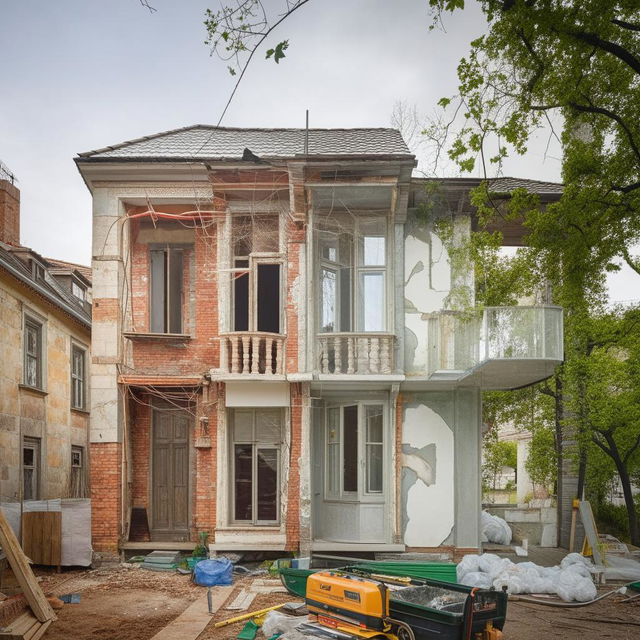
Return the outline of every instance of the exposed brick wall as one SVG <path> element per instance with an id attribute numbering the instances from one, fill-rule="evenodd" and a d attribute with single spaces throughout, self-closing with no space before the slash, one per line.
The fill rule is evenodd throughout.
<path id="1" fill-rule="evenodd" d="M 287 323 L 286 358 L 285 362 L 286 372 L 291 373 L 298 372 L 298 343 L 299 339 L 298 328 L 299 287 L 295 286 L 300 274 L 300 245 L 305 239 L 305 230 L 301 224 L 289 221 L 287 227 L 287 284 L 286 315 Z"/>
<path id="2" fill-rule="evenodd" d="M 16 245 L 20 245 L 20 190 L 7 180 L 0 180 L 0 241 L 10 244 Z"/>
<path id="3" fill-rule="evenodd" d="M 290 449 L 289 472 L 287 483 L 286 543 L 287 550 L 295 551 L 299 548 L 300 538 L 300 480 L 299 476 L 300 470 L 299 460 L 301 455 L 302 407 L 303 397 L 300 383 L 291 384 L 290 430 Z"/>
<path id="4" fill-rule="evenodd" d="M 132 506 L 148 508 L 149 492 L 150 450 L 151 422 L 151 407 L 138 403 L 134 400 L 130 400 L 131 414 L 131 430 L 130 435 L 132 458 Z M 141 400 L 148 403 L 148 396 L 141 394 Z"/>
<path id="5" fill-rule="evenodd" d="M 91 443 L 91 487 L 92 509 L 92 543 L 95 551 L 117 551 L 119 538 L 121 507 L 121 479 L 122 445 L 118 443 Z"/>

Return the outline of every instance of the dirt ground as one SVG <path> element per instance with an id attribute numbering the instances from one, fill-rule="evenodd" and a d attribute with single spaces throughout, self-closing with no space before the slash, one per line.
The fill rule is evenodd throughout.
<path id="1" fill-rule="evenodd" d="M 156 573 L 137 568 L 116 567 L 91 571 L 67 571 L 61 574 L 42 574 L 41 585 L 45 591 L 55 594 L 78 593 L 81 597 L 80 604 L 67 604 L 58 612 L 58 621 L 52 624 L 44 640 L 87 640 L 91 639 L 120 640 L 148 640 L 175 618 L 195 599 L 206 593 L 204 588 L 192 584 L 189 577 L 176 574 Z M 620 640 L 640 639 L 640 599 L 623 604 L 623 596 L 617 594 L 601 602 L 578 609 L 559 609 L 521 602 L 510 602 L 503 640 L 545 640 L 549 638 L 561 638 L 567 640 L 587 640 L 605 638 Z M 243 612 L 225 611 L 223 605 L 197 640 L 233 640 L 242 628 L 242 624 L 236 624 L 218 629 L 213 628 L 213 623 Z M 255 610 L 296 599 L 287 594 L 258 594 L 250 609 Z M 242 586 L 247 587 L 255 577 L 245 577 L 234 581 L 234 589 L 226 603 L 230 603 Z M 602 591 L 610 590 L 613 586 L 607 585 Z M 264 640 L 259 634 L 257 640 Z"/>

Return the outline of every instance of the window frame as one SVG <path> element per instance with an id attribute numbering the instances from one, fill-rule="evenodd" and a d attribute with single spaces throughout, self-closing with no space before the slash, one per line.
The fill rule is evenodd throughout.
<path id="1" fill-rule="evenodd" d="M 45 389 L 44 378 L 44 323 L 33 316 L 25 313 L 23 324 L 23 382 L 24 386 L 41 391 Z M 35 331 L 36 341 L 36 353 L 29 353 L 29 341 L 28 334 L 29 330 Z M 36 380 L 34 385 L 29 380 L 29 362 L 31 358 L 35 361 L 36 375 Z"/>
<path id="2" fill-rule="evenodd" d="M 250 408 L 237 407 L 229 410 L 229 485 L 229 523 L 236 526 L 279 526 L 282 520 L 281 507 L 282 455 L 282 449 L 284 438 L 285 415 L 283 409 L 274 407 Z M 258 480 L 257 476 L 258 450 L 269 450 L 276 451 L 277 463 L 276 492 L 276 520 L 258 520 Z M 240 520 L 235 518 L 236 508 L 236 499 L 235 484 L 236 464 L 235 449 L 236 445 L 250 445 L 252 452 L 252 507 L 252 518 L 248 520 Z M 279 414 L 280 428 L 280 434 L 279 441 L 275 442 L 260 441 L 257 435 L 257 416 L 260 411 L 271 411 Z M 240 438 L 236 439 L 235 426 L 235 416 L 239 413 L 251 413 L 252 434 L 250 439 Z"/>
<path id="3" fill-rule="evenodd" d="M 83 302 L 86 301 L 86 287 L 82 286 L 75 278 L 71 278 L 71 293 L 74 297 Z M 80 291 L 83 295 L 78 295 L 74 290 L 74 288 Z"/>
<path id="4" fill-rule="evenodd" d="M 185 251 L 189 249 L 191 245 L 171 243 L 159 244 L 152 243 L 148 245 L 149 257 L 149 284 L 148 288 L 149 296 L 148 308 L 149 326 L 151 333 L 170 335 L 174 334 L 179 335 L 184 333 L 185 325 L 184 313 L 185 307 L 185 289 L 184 285 L 185 265 Z M 173 281 L 171 276 L 172 260 L 177 254 L 180 254 L 180 277 L 178 281 L 180 286 L 179 293 L 172 292 L 172 285 Z M 162 253 L 164 257 L 162 277 L 160 284 L 156 282 L 156 277 L 154 267 L 153 253 Z M 172 298 L 177 295 L 179 302 L 179 312 L 176 317 L 172 317 Z M 156 310 L 154 305 L 161 303 L 156 301 L 156 296 L 160 289 L 162 293 L 163 307 L 162 312 Z M 162 319 L 161 330 L 157 330 L 156 323 L 161 314 Z M 179 319 L 179 326 L 177 331 L 170 330 L 176 328 L 174 322 Z M 157 292 L 155 286 L 159 287 Z"/>
<path id="5" fill-rule="evenodd" d="M 323 216 L 319 216 L 319 222 L 315 246 L 316 256 L 316 279 L 318 283 L 318 292 L 316 296 L 317 308 L 316 319 L 318 323 L 318 333 L 328 334 L 335 333 L 387 333 L 391 331 L 392 321 L 387 308 L 387 302 L 390 298 L 389 285 L 391 278 L 390 243 L 391 237 L 390 233 L 391 227 L 387 217 L 363 214 L 353 217 L 353 225 L 347 233 L 352 233 L 350 244 L 351 250 L 350 264 L 346 265 L 341 262 L 339 240 L 336 244 L 336 262 L 324 257 L 321 250 L 322 236 L 326 233 L 334 233 L 338 236 L 339 230 L 323 225 Z M 382 310 L 382 328 L 365 330 L 364 280 L 368 274 L 382 274 L 382 300 L 380 306 Z M 330 331 L 323 331 L 323 314 L 324 302 L 322 282 L 322 274 L 324 270 L 333 272 L 335 276 L 335 288 L 334 329 Z M 384 237 L 384 264 L 380 265 L 366 264 L 364 258 L 364 241 L 366 237 Z M 342 284 L 341 271 L 350 268 L 349 281 L 350 294 L 348 314 L 343 313 L 342 304 Z M 380 235 L 364 234 L 362 230 L 372 223 L 384 223 L 384 232 Z M 344 329 L 342 321 L 348 315 L 350 329 Z"/>
<path id="6" fill-rule="evenodd" d="M 87 387 L 86 383 L 87 379 L 87 349 L 79 344 L 72 342 L 71 347 L 71 362 L 70 381 L 71 385 L 70 404 L 72 409 L 83 411 L 87 409 L 87 395 L 86 391 Z M 75 370 L 75 357 L 77 353 L 81 354 L 82 369 L 80 376 Z M 79 405 L 77 402 L 76 392 L 79 388 L 81 399 Z"/>
<path id="7" fill-rule="evenodd" d="M 23 436 L 22 441 L 21 461 L 22 479 L 22 500 L 39 500 L 41 495 L 42 447 L 42 439 L 37 437 Z M 35 494 L 28 498 L 26 497 L 25 484 L 25 470 L 32 469 L 34 473 L 32 479 L 32 492 Z M 25 465 L 24 460 L 24 452 L 28 449 L 33 451 L 33 465 Z"/>

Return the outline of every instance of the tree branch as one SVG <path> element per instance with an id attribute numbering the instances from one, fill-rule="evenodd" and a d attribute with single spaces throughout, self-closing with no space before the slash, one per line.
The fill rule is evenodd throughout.
<path id="1" fill-rule="evenodd" d="M 616 25 L 624 29 L 629 30 L 636 31 L 640 31 L 640 25 L 617 19 L 612 19 L 611 22 Z"/>
<path id="2" fill-rule="evenodd" d="M 636 74 L 640 75 L 640 60 L 628 50 L 618 44 L 600 38 L 597 34 L 579 31 L 566 30 L 563 34 L 571 36 L 579 40 L 592 45 L 597 48 L 612 54 L 630 67 Z M 560 29 L 559 34 L 564 32 Z"/>

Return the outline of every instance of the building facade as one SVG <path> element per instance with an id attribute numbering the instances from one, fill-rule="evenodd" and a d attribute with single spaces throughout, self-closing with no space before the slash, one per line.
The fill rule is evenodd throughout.
<path id="1" fill-rule="evenodd" d="M 196 125 L 78 155 L 76 163 L 93 197 L 93 316 L 91 444 L 94 548 L 105 552 L 153 542 L 193 543 L 206 530 L 213 550 L 371 551 L 438 550 L 465 551 L 479 547 L 481 390 L 519 387 L 549 376 L 562 355 L 562 316 L 559 308 L 542 306 L 485 309 L 472 317 L 457 312 L 454 291 L 473 290 L 472 268 L 452 266 L 446 244 L 467 238 L 474 218 L 468 195 L 477 180 L 450 180 L 434 186 L 411 178 L 415 162 L 398 132 L 391 129 L 313 130 L 230 129 Z M 438 219 L 450 225 L 447 239 L 436 232 Z"/>
<path id="2" fill-rule="evenodd" d="M 0 351 L 2 364 L 0 371 L 0 501 L 4 503 L 57 498 L 88 498 L 88 453 L 89 405 L 88 372 L 90 361 L 91 293 L 90 270 L 82 266 L 45 258 L 20 243 L 20 192 L 9 179 L 0 179 Z"/>

